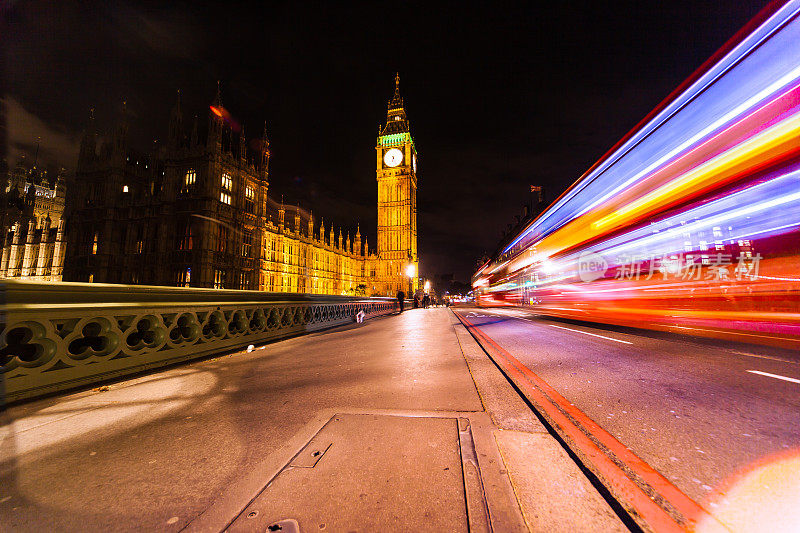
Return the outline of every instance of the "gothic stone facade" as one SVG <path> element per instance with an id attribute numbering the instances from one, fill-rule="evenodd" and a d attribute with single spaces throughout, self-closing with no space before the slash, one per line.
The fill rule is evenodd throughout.
<path id="1" fill-rule="evenodd" d="M 82 142 L 74 183 L 70 186 L 67 204 L 67 252 L 63 279 L 70 281 L 183 286 L 322 294 L 394 295 L 400 288 L 407 290 L 408 279 L 403 270 L 411 257 L 416 265 L 416 205 L 414 200 L 413 244 L 408 221 L 409 202 L 395 195 L 383 202 L 379 186 L 379 220 L 393 220 L 391 234 L 402 234 L 401 240 L 379 238 L 378 249 L 372 254 L 358 230 L 354 237 L 316 223 L 312 214 L 298 207 L 279 204 L 268 197 L 269 144 L 264 131 L 256 155 L 248 151 L 244 131 L 235 136 L 223 117 L 227 116 L 218 95 L 209 112 L 206 141 L 199 140 L 197 119 L 187 137 L 179 100 L 171 113 L 167 146 L 148 154 L 138 153 L 128 147 L 128 120 L 124 113 L 108 143 L 98 149 L 92 117 Z M 413 172 L 413 192 L 408 183 L 411 162 L 389 167 L 380 162 L 377 181 L 401 181 L 406 195 L 416 191 L 416 176 Z M 406 120 L 404 143 L 413 150 Z M 403 218 L 385 213 L 401 208 L 405 209 Z M 379 136 L 379 152 L 389 145 Z M 390 114 L 400 95 L 390 102 Z"/>
<path id="2" fill-rule="evenodd" d="M 33 167 L 29 169 L 20 164 L 0 178 L 0 224 L 0 278 L 12 278 L 36 281 L 61 281 L 64 256 L 62 216 L 65 204 L 65 178 L 62 170 L 55 178 L 48 177 L 47 172 Z"/>

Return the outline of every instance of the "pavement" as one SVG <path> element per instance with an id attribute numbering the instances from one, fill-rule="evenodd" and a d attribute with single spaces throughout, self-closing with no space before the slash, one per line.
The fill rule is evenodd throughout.
<path id="1" fill-rule="evenodd" d="M 29 531 L 157 530 L 162 531 L 282 530 L 289 531 L 625 531 L 625 525 L 575 462 L 553 437 L 449 309 L 433 308 L 416 310 L 261 346 L 254 351 L 228 354 L 82 392 L 34 401 L 5 410 L 0 427 L 0 530 Z"/>
<path id="2" fill-rule="evenodd" d="M 731 531 L 796 531 L 800 524 L 797 495 L 800 481 L 800 354 L 785 350 L 688 336 L 548 318 L 520 308 L 458 308 L 460 314 L 589 419 L 615 439 Z"/>

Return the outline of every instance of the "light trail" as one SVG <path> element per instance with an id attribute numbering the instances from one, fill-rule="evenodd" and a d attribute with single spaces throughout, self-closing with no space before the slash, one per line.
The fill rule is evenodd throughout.
<path id="1" fill-rule="evenodd" d="M 525 306 L 540 314 L 654 329 L 686 328 L 692 333 L 800 349 L 800 234 L 800 54 L 800 0 L 789 0 L 728 48 L 666 101 L 515 238 L 477 273 L 472 282 L 479 305 Z"/>

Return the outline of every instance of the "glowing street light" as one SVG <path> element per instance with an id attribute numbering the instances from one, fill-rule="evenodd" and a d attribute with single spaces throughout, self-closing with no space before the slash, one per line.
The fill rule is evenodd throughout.
<path id="1" fill-rule="evenodd" d="M 413 263 L 409 263 L 411 264 L 408 264 L 405 271 L 406 275 L 410 278 L 413 278 L 415 274 L 415 266 Z"/>
<path id="2" fill-rule="evenodd" d="M 424 284 L 424 289 L 425 293 L 428 293 L 430 290 L 431 285 L 429 280 L 426 280 Z"/>

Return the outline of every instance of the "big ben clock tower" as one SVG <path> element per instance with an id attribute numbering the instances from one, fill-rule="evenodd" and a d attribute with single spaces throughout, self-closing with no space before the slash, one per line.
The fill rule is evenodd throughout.
<path id="1" fill-rule="evenodd" d="M 377 272 L 379 290 L 385 294 L 393 296 L 401 289 L 410 297 L 417 288 L 418 270 L 416 190 L 417 192 L 417 156 L 402 98 L 399 92 L 399 73 L 395 78 L 395 92 L 388 104 L 386 124 L 379 128 L 376 150 L 376 173 L 378 189 L 378 209 L 377 248 L 379 262 Z"/>

